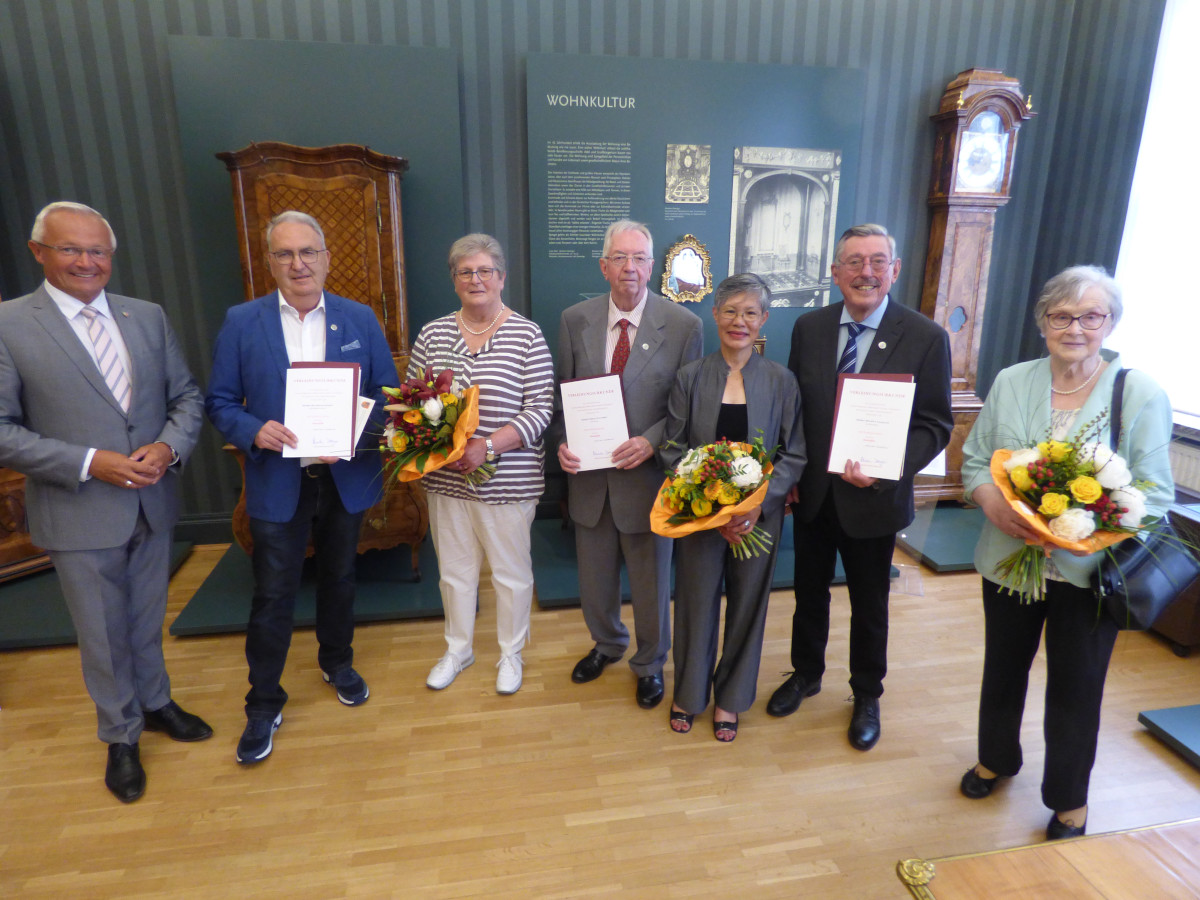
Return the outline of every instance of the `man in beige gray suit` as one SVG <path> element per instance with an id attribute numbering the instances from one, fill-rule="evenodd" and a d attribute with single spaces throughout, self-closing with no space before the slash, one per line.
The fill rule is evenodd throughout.
<path id="1" fill-rule="evenodd" d="M 565 310 L 561 319 L 557 366 L 559 381 L 620 372 L 630 438 L 614 449 L 611 468 L 579 471 L 580 457 L 571 451 L 561 433 L 561 414 L 547 446 L 557 446 L 558 460 L 568 475 L 569 513 L 575 527 L 581 607 L 595 646 L 574 668 L 571 679 L 580 684 L 593 680 L 627 651 L 630 636 L 620 617 L 620 566 L 623 559 L 629 574 L 637 649 L 629 663 L 637 678 L 636 699 L 642 708 L 654 708 L 663 698 L 662 669 L 670 647 L 670 575 L 671 541 L 650 532 L 649 514 L 664 474 L 655 463 L 655 452 L 664 435 L 668 397 L 679 367 L 701 356 L 703 338 L 701 320 L 694 314 L 646 289 L 654 262 L 651 234 L 645 225 L 625 219 L 612 223 L 606 232 L 600 270 L 610 285 L 609 293 L 580 302 Z"/>
<path id="2" fill-rule="evenodd" d="M 178 469 L 195 444 L 201 427 L 202 399 L 162 309 L 154 304 L 106 293 L 117 238 L 101 214 L 81 204 L 61 202 L 48 205 L 35 219 L 29 246 L 46 279 L 32 294 L 0 304 L 0 463 L 25 474 L 29 525 L 33 541 L 50 552 L 78 637 L 85 683 L 97 709 L 100 739 L 109 745 L 105 784 L 123 803 L 139 799 L 146 786 L 137 743 L 143 730 L 160 731 L 179 741 L 203 740 L 213 733 L 206 723 L 173 703 L 161 645 L 172 531 L 178 512 Z"/>

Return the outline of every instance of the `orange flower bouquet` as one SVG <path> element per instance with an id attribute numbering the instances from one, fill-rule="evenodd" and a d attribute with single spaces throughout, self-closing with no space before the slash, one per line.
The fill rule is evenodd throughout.
<path id="1" fill-rule="evenodd" d="M 760 436 L 751 443 L 721 441 L 689 450 L 663 483 L 651 512 L 651 530 L 657 534 L 673 538 L 682 537 L 699 531 L 720 528 L 738 516 L 748 513 L 763 502 L 773 468 Z M 757 526 L 730 548 L 737 559 L 748 559 L 770 549 L 772 543 L 769 533 Z"/>
<path id="2" fill-rule="evenodd" d="M 388 482 L 395 480 L 405 482 L 416 480 L 461 458 L 467 442 L 479 425 L 478 387 L 458 388 L 454 383 L 452 370 L 446 369 L 435 377 L 431 368 L 427 367 L 424 378 L 411 379 L 396 389 L 384 387 L 385 394 L 399 402 L 388 404 L 383 409 L 389 413 L 381 441 L 381 449 L 384 454 L 384 472 Z M 494 464 L 487 463 L 465 476 L 473 484 L 484 483 L 495 471 Z"/>

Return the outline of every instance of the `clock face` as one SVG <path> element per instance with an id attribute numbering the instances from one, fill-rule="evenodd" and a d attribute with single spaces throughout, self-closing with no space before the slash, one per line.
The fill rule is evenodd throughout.
<path id="1" fill-rule="evenodd" d="M 988 133 L 969 130 L 963 133 L 959 149 L 955 190 L 960 192 L 983 193 L 997 193 L 1001 190 L 1008 135 L 1003 133 Z"/>

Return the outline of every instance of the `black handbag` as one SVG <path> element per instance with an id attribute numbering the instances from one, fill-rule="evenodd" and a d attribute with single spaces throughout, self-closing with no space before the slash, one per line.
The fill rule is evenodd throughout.
<path id="1" fill-rule="evenodd" d="M 1121 629 L 1142 630 L 1149 629 L 1169 605 L 1200 576 L 1200 564 L 1188 544 L 1175 530 L 1168 518 L 1164 517 L 1160 522 L 1147 528 L 1142 534 L 1122 541 L 1108 549 L 1099 567 L 1092 576 L 1091 585 L 1102 607 Z M 1123 369 L 1117 375 L 1113 390 L 1110 443 L 1115 453 L 1119 441 L 1124 380 L 1128 370 Z"/>

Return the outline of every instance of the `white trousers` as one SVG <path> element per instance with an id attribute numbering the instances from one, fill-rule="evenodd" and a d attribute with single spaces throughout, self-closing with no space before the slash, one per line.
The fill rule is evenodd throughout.
<path id="1" fill-rule="evenodd" d="M 497 638 L 502 656 L 518 655 L 528 639 L 533 588 L 530 531 L 536 509 L 536 500 L 491 504 L 454 498 L 428 492 L 430 530 L 438 560 L 448 651 L 461 662 L 473 654 L 473 638 L 482 560 L 487 557 L 497 600 Z"/>

